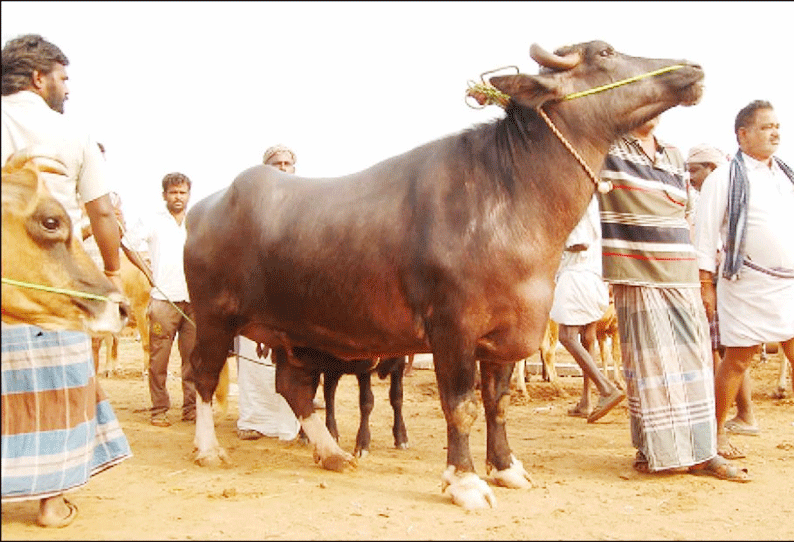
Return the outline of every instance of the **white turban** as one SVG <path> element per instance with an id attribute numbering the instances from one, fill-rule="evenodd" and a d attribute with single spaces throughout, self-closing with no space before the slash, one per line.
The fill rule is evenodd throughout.
<path id="1" fill-rule="evenodd" d="M 267 164 L 268 160 L 273 157 L 276 153 L 280 152 L 284 152 L 289 153 L 292 158 L 293 164 L 295 164 L 297 160 L 294 152 L 289 148 L 281 144 L 278 144 L 271 147 L 266 150 L 263 156 L 263 164 Z"/>
<path id="2" fill-rule="evenodd" d="M 728 162 L 728 156 L 723 152 L 717 148 L 706 144 L 698 144 L 690 149 L 687 160 L 687 163 L 711 163 L 719 166 Z"/>

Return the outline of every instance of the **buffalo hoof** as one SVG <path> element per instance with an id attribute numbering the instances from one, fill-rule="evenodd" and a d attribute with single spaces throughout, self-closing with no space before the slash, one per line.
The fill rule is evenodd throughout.
<path id="1" fill-rule="evenodd" d="M 337 454 L 332 454 L 326 457 L 322 457 L 315 451 L 315 462 L 320 463 L 324 469 L 339 472 L 345 472 L 345 471 L 357 468 L 357 461 L 355 457 L 349 453 Z"/>
<path id="2" fill-rule="evenodd" d="M 486 482 L 481 479 L 473 472 L 469 472 L 457 473 L 454 465 L 449 465 L 442 475 L 442 492 L 450 495 L 454 504 L 462 507 L 467 510 L 487 508 L 496 508 L 496 499 L 493 492 Z"/>
<path id="3" fill-rule="evenodd" d="M 534 484 L 530 476 L 525 470 L 521 461 L 511 454 L 511 465 L 506 469 L 497 472 L 493 477 L 493 483 L 499 486 L 514 489 L 526 489 L 531 488 Z M 494 466 L 488 465 L 488 472 L 489 474 Z"/>
<path id="4" fill-rule="evenodd" d="M 197 454 L 194 461 L 199 467 L 217 467 L 221 466 L 226 467 L 230 466 L 231 462 L 228 455 L 224 449 L 217 449 L 219 450 L 209 451 Z"/>
<path id="5" fill-rule="evenodd" d="M 358 458 L 363 458 L 367 457 L 370 453 L 368 449 L 355 449 L 353 455 Z"/>

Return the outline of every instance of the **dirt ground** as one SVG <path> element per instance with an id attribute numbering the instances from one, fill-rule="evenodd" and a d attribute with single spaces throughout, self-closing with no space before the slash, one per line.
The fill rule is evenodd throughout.
<path id="1" fill-rule="evenodd" d="M 227 413 L 216 412 L 216 432 L 234 462 L 230 468 L 201 468 L 192 462 L 193 423 L 177 421 L 168 429 L 148 424 L 149 389 L 141 376 L 141 344 L 128 336 L 121 343 L 120 373 L 101 380 L 129 441 L 135 457 L 91 479 L 88 484 L 69 495 L 81 511 L 72 526 L 49 531 L 35 526 L 37 502 L 13 503 L 2 506 L 2 540 L 320 539 L 422 539 L 447 540 L 488 539 L 672 539 L 793 540 L 794 491 L 794 399 L 772 399 L 779 354 L 753 368 L 754 402 L 762 432 L 760 437 L 736 436 L 733 441 L 749 456 L 741 462 L 755 479 L 745 485 L 685 474 L 642 475 L 633 471 L 627 409 L 624 403 L 595 424 L 565 415 L 580 390 L 581 376 L 562 377 L 567 397 L 560 397 L 538 376 L 530 377 L 528 399 L 514 392 L 508 427 L 511 446 L 534 480 L 535 486 L 527 491 L 493 487 L 499 504 L 495 509 L 466 512 L 441 493 L 441 474 L 445 466 L 445 426 L 432 370 L 417 370 L 406 379 L 404 407 L 410 442 L 409 450 L 393 449 L 387 381 L 373 380 L 376 404 L 372 417 L 373 442 L 370 455 L 351 473 L 327 472 L 314 463 L 309 446 L 267 438 L 246 442 L 236 439 L 237 395 L 231 395 Z M 340 445 L 352 451 L 358 419 L 356 379 L 348 375 L 341 380 L 338 396 Z M 479 474 L 485 477 L 485 426 L 481 411 L 471 437 L 472 454 Z M 171 419 L 178 419 L 181 394 L 177 378 L 168 379 L 172 400 Z M 570 356 L 560 348 L 557 363 L 571 362 Z M 178 359 L 174 348 L 170 369 L 178 375 Z M 232 370 L 232 393 L 237 378 Z"/>

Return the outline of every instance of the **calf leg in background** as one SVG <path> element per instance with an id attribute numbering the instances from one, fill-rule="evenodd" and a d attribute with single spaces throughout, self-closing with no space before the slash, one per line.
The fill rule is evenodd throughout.
<path id="1" fill-rule="evenodd" d="M 358 382 L 359 392 L 360 421 L 356 439 L 356 444 L 354 454 L 357 457 L 366 457 L 369 453 L 371 435 L 369 426 L 371 413 L 374 407 L 374 397 L 371 384 L 371 371 L 364 371 L 356 374 Z"/>
<path id="2" fill-rule="evenodd" d="M 325 405 L 325 423 L 327 428 L 334 440 L 338 442 L 339 438 L 339 433 L 335 413 L 335 396 L 342 373 L 338 371 L 327 370 L 323 373 L 323 394 Z"/>
<path id="3" fill-rule="evenodd" d="M 526 374 L 527 358 L 520 360 L 515 363 L 514 373 L 517 387 L 519 392 L 522 396 L 527 396 L 528 392 L 526 384 Z"/>
<path id="4" fill-rule="evenodd" d="M 557 374 L 555 365 L 556 357 L 556 348 L 559 336 L 559 325 L 549 318 L 540 347 L 540 356 L 545 376 L 552 386 L 556 394 L 561 397 L 567 396 L 567 394 L 561 385 Z"/>
<path id="5" fill-rule="evenodd" d="M 783 353 L 788 360 L 791 368 L 792 377 L 791 380 L 791 388 L 794 392 L 794 336 L 790 339 L 782 342 L 780 346 L 783 351 Z M 785 375 L 786 371 L 785 364 L 785 360 L 780 359 L 781 369 L 780 369 L 784 376 L 782 377 L 785 381 Z"/>
<path id="6" fill-rule="evenodd" d="M 108 368 L 112 374 L 118 374 L 119 371 L 118 366 L 119 336 L 116 334 L 112 334 L 109 339 L 110 343 L 108 347 L 108 358 L 109 362 L 108 364 Z"/>
<path id="7" fill-rule="evenodd" d="M 487 451 L 486 468 L 488 473 L 495 469 L 494 482 L 501 486 L 512 488 L 527 488 L 532 486 L 531 478 L 524 469 L 522 464 L 512 453 L 508 443 L 506 431 L 507 412 L 510 401 L 510 382 L 514 364 L 510 363 L 505 364 L 486 362 L 481 361 L 480 366 L 482 382 L 481 390 L 483 399 L 486 420 L 487 438 Z"/>
<path id="8" fill-rule="evenodd" d="M 415 354 L 411 354 L 407 356 L 407 361 L 405 365 L 404 372 L 404 376 L 412 376 L 413 374 L 413 366 Z"/>
<path id="9" fill-rule="evenodd" d="M 95 375 L 98 376 L 99 374 L 99 357 L 101 346 L 103 341 L 103 337 L 95 337 L 91 336 L 92 351 L 92 355 L 94 363 Z"/>
<path id="10" fill-rule="evenodd" d="M 404 368 L 406 364 L 406 356 L 396 358 L 390 358 L 387 362 L 393 363 L 390 372 L 390 387 L 389 396 L 394 418 L 393 423 L 393 432 L 395 447 L 399 449 L 406 449 L 409 447 L 408 442 L 407 430 L 405 424 L 403 414 L 403 397 L 404 393 L 403 378 L 405 373 Z"/>
<path id="11" fill-rule="evenodd" d="M 792 381 L 791 379 L 792 390 L 794 390 L 794 355 L 790 356 L 786 351 L 786 348 L 782 342 L 778 350 L 779 366 L 776 389 L 772 393 L 772 397 L 778 399 L 782 399 L 787 397 L 789 391 L 788 380 L 788 375 L 790 371 L 792 374 Z"/>

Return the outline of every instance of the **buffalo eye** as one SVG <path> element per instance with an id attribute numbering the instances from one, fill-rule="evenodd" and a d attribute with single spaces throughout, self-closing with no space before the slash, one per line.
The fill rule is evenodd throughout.
<path id="1" fill-rule="evenodd" d="M 606 49 L 602 49 L 598 54 L 603 58 L 607 58 L 610 57 L 614 55 L 614 49 L 610 48 L 604 48 Z"/>

